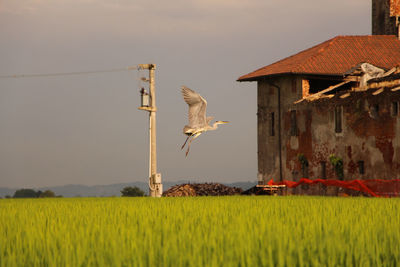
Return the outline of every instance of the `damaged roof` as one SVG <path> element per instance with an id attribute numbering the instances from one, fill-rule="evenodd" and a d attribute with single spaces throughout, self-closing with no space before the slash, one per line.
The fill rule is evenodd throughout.
<path id="1" fill-rule="evenodd" d="M 343 75 L 356 65 L 362 62 L 367 62 L 381 68 L 388 69 L 400 65 L 400 42 L 395 35 L 368 35 L 364 36 L 338 36 L 308 49 L 264 67 L 239 77 L 237 81 L 255 81 L 261 78 L 273 75 L 294 74 L 334 75 Z"/>

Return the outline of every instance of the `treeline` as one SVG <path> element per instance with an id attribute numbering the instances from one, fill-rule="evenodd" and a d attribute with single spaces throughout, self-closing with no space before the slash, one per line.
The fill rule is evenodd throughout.
<path id="1" fill-rule="evenodd" d="M 20 190 L 16 190 L 13 196 L 8 195 L 4 197 L 7 198 L 48 198 L 63 197 L 60 195 L 56 195 L 53 191 L 49 190 L 43 191 L 40 190 L 36 191 L 32 189 L 18 189 Z M 141 197 L 146 196 L 144 192 L 140 188 L 135 186 L 136 187 L 125 187 L 120 191 L 122 197 Z"/>
<path id="2" fill-rule="evenodd" d="M 141 197 L 145 196 L 144 190 L 143 192 L 140 188 L 136 187 L 124 187 L 120 192 L 122 197 Z"/>
<path id="3" fill-rule="evenodd" d="M 42 191 L 40 190 L 36 191 L 32 189 L 18 189 L 20 190 L 16 190 L 13 196 L 9 196 L 8 194 L 5 198 L 46 198 L 63 197 L 60 195 L 56 195 L 53 191 L 49 190 Z"/>

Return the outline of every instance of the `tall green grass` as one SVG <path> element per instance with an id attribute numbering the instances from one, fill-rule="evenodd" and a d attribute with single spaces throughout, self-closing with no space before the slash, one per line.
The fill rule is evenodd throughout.
<path id="1" fill-rule="evenodd" d="M 252 197 L 237 196 L 231 197 L 163 198 L 105 198 L 0 200 L 0 267 L 22 266 L 400 266 L 400 199 L 297 197 L 272 197 L 264 196 Z"/>

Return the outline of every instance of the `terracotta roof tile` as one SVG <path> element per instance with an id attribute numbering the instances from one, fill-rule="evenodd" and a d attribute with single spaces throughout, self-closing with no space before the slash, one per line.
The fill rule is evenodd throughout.
<path id="1" fill-rule="evenodd" d="M 266 76 L 284 74 L 308 74 L 331 75 L 342 75 L 351 68 L 360 63 L 367 62 L 381 68 L 389 69 L 400 64 L 400 41 L 393 35 L 369 35 L 365 36 L 338 36 L 308 49 L 247 74 L 238 78 L 238 81 L 254 81 Z"/>

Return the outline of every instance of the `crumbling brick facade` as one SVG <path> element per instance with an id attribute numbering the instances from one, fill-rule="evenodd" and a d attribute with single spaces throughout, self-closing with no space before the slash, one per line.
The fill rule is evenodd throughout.
<path id="1" fill-rule="evenodd" d="M 362 92 L 353 90 L 349 96 L 341 98 L 346 92 L 338 92 L 332 97 L 309 101 L 295 102 L 303 97 L 305 80 L 311 78 L 300 75 L 289 75 L 281 77 L 258 82 L 258 163 L 259 183 L 265 183 L 271 179 L 278 180 L 283 179 L 296 181 L 303 177 L 333 179 L 389 179 L 400 178 L 400 117 L 399 113 L 400 91 L 391 91 L 390 87 L 383 87 L 373 88 Z M 330 159 L 331 154 L 343 161 L 343 176 L 339 177 Z M 381 93 L 373 95 L 380 88 L 384 89 Z M 304 164 L 301 159 L 306 160 L 308 164 Z M 279 130 L 279 119 L 281 126 Z M 279 106 L 279 97 L 281 102 Z"/>

